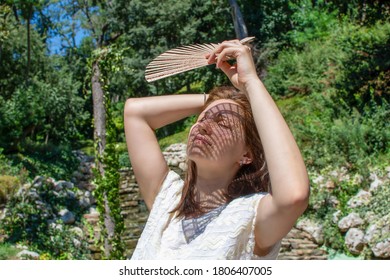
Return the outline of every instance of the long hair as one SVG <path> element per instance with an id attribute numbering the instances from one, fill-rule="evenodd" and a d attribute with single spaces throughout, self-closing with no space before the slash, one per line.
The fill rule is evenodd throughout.
<path id="1" fill-rule="evenodd" d="M 238 197 L 258 192 L 271 192 L 270 182 L 268 170 L 262 145 L 252 113 L 250 104 L 246 96 L 233 87 L 229 87 L 225 86 L 216 88 L 209 92 L 209 96 L 203 108 L 204 109 L 213 102 L 220 99 L 227 99 L 232 100 L 240 106 L 244 114 L 242 122 L 245 136 L 245 143 L 252 153 L 253 159 L 251 163 L 241 166 L 234 178 L 228 187 L 225 196 L 226 201 L 229 202 Z M 197 175 L 196 163 L 188 159 L 187 162 L 188 168 L 185 179 L 181 199 L 178 205 L 171 213 L 177 212 L 177 217 L 197 215 L 201 214 L 205 212 L 195 199 L 195 187 Z"/>

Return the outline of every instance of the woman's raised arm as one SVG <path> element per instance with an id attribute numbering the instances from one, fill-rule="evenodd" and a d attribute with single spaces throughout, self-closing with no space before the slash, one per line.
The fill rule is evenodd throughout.
<path id="1" fill-rule="evenodd" d="M 255 233 L 258 249 L 266 249 L 284 237 L 290 230 L 298 218 L 307 207 L 309 195 L 309 181 L 307 171 L 299 149 L 291 132 L 272 98 L 257 75 L 249 47 L 244 46 L 236 40 L 222 43 L 208 58 L 210 63 L 216 60 L 218 66 L 229 78 L 234 85 L 247 95 L 250 102 L 254 118 L 263 146 L 272 188 L 272 194 L 265 197 L 260 201 L 256 221 Z M 230 65 L 226 60 L 233 58 L 238 62 L 234 65 Z"/>
<path id="2" fill-rule="evenodd" d="M 124 112 L 124 120 L 126 141 L 130 159 L 140 190 L 142 196 L 148 208 L 151 209 L 155 198 L 159 191 L 160 187 L 168 172 L 168 167 L 160 149 L 154 130 L 181 119 L 191 115 L 199 113 L 204 103 L 204 99 L 203 95 L 197 94 L 188 94 L 184 95 L 176 95 L 138 98 L 131 98 L 126 101 Z"/>

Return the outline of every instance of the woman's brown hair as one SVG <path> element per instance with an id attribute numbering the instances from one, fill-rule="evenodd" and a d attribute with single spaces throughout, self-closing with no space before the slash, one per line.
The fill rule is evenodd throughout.
<path id="1" fill-rule="evenodd" d="M 209 92 L 209 96 L 203 108 L 204 109 L 214 101 L 222 99 L 228 99 L 237 103 L 243 111 L 244 115 L 242 121 L 245 137 L 245 143 L 249 148 L 253 157 L 252 163 L 241 166 L 241 167 L 230 184 L 225 194 L 225 200 L 229 202 L 238 197 L 258 192 L 270 192 L 270 181 L 262 145 L 252 113 L 250 104 L 246 96 L 235 88 L 226 86 L 216 88 Z M 197 174 L 196 164 L 191 160 L 187 161 L 188 168 L 183 187 L 181 200 L 176 208 L 172 212 L 177 212 L 178 217 L 198 216 L 205 212 L 195 199 L 194 187 L 196 182 Z"/>

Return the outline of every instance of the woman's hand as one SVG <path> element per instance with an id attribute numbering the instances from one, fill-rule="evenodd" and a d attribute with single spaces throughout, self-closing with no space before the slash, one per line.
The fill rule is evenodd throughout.
<path id="1" fill-rule="evenodd" d="M 255 66 L 253 60 L 250 47 L 242 44 L 237 40 L 233 40 L 231 41 L 226 41 L 222 43 L 211 53 L 207 56 L 209 64 L 216 63 L 216 67 L 221 69 L 228 77 L 234 86 L 238 89 L 244 92 L 247 85 L 252 81 L 258 81 L 259 79 L 257 75 Z M 236 63 L 232 66 L 227 60 L 235 59 Z"/>

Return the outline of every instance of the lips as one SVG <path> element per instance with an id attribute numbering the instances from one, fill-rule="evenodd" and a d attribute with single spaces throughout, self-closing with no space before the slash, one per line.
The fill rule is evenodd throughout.
<path id="1" fill-rule="evenodd" d="M 205 144 L 209 145 L 210 147 L 211 145 L 211 144 L 209 140 L 204 136 L 200 134 L 197 134 L 194 139 L 194 141 L 198 140 Z"/>

